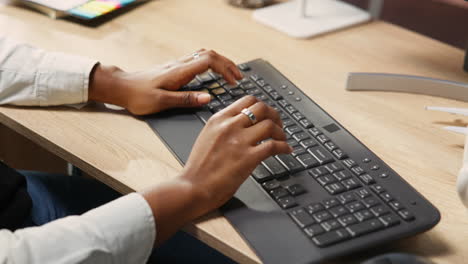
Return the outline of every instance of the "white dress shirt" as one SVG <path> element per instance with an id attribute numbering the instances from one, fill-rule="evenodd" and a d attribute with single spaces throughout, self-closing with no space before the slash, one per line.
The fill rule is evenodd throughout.
<path id="1" fill-rule="evenodd" d="M 145 263 L 151 253 L 156 234 L 155 224 L 151 209 L 145 199 L 137 193 L 132 193 L 79 216 L 72 216 L 57 220 L 39 227 L 27 228 L 13 232 L 6 230 L 0 230 L 0 264 L 12 263 L 23 264 L 46 263 L 50 264 L 61 263 Z M 83 103 L 87 101 L 88 95 L 89 76 L 97 62 L 89 59 L 60 53 L 48 52 L 19 43 L 0 36 L 0 104 L 40 106 Z"/>

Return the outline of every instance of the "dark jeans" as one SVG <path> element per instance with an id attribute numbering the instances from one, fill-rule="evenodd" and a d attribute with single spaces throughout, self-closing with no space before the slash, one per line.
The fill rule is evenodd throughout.
<path id="1" fill-rule="evenodd" d="M 60 218 L 71 215 L 78 215 L 115 199 L 122 195 L 96 180 L 77 176 L 69 176 L 26 171 L 19 171 L 26 176 L 28 190 L 33 202 L 31 217 L 28 221 L 29 225 L 41 225 Z M 154 251 L 148 263 L 236 263 L 198 240 L 183 232 L 179 232 Z"/>

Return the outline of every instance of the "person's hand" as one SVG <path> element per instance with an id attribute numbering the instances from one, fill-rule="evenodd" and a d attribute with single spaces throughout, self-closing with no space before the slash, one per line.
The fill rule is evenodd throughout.
<path id="1" fill-rule="evenodd" d="M 197 139 L 181 176 L 165 184 L 153 187 L 143 195 L 152 208 L 158 230 L 157 242 L 163 241 L 179 228 L 198 217 L 222 205 L 231 197 L 259 163 L 270 156 L 285 153 L 291 153 L 292 149 L 286 142 L 286 137 L 282 129 L 282 122 L 277 112 L 272 108 L 252 96 L 246 96 L 211 117 Z M 250 119 L 240 111 L 246 107 L 255 115 L 258 122 L 254 125 Z"/>
<path id="2" fill-rule="evenodd" d="M 202 92 L 182 92 L 177 90 L 192 80 L 196 75 L 204 72 L 210 69 L 222 75 L 226 81 L 234 85 L 237 80 L 242 79 L 242 74 L 233 62 L 212 50 L 208 51 L 202 49 L 196 52 L 200 55 L 196 58 L 192 55 L 187 56 L 173 62 L 144 71 L 139 72 L 127 73 L 116 67 L 97 65 L 94 70 L 91 79 L 89 90 L 89 100 L 97 101 L 122 106 L 135 115 L 143 115 L 162 111 L 170 108 L 181 107 L 198 107 L 210 102 L 210 95 Z"/>

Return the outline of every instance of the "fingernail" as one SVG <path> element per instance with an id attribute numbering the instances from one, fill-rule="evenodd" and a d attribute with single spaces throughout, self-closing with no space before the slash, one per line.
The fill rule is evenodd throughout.
<path id="1" fill-rule="evenodd" d="M 206 104 L 210 102 L 211 101 L 211 97 L 210 94 L 206 93 L 200 93 L 202 94 L 198 94 L 197 98 L 197 102 L 200 104 Z"/>

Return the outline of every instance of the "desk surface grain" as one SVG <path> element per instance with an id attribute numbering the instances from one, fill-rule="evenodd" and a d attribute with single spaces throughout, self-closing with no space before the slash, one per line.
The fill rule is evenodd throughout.
<path id="1" fill-rule="evenodd" d="M 384 22 L 374 22 L 307 40 L 291 39 L 252 20 L 250 11 L 230 7 L 220 0 L 177 0 L 149 2 L 96 28 L 91 28 L 61 20 L 55 21 L 33 11 L 9 5 L 7 0 L 0 0 L 0 34 L 50 50 L 67 52 L 95 58 L 104 63 L 118 65 L 127 70 L 143 69 L 190 53 L 199 48 L 214 49 L 240 63 L 256 58 L 264 58 L 275 66 L 440 209 L 442 216 L 440 224 L 427 233 L 392 244 L 388 249 L 415 253 L 428 257 L 439 263 L 464 263 L 468 257 L 468 214 L 458 199 L 455 191 L 456 175 L 461 165 L 464 137 L 441 130 L 442 125 L 466 125 L 468 119 L 441 113 L 424 111 L 424 106 L 432 105 L 468 107 L 468 103 L 426 96 L 379 92 L 347 92 L 344 88 L 348 72 L 361 71 L 413 74 L 464 82 L 468 82 L 468 74 L 462 72 L 463 51 Z M 182 167 L 144 122 L 122 111 L 114 111 L 95 103 L 80 110 L 58 107 L 45 109 L 0 107 L 0 121 L 82 169 L 86 172 L 123 193 L 143 189 L 177 175 Z M 259 259 L 228 222 L 217 213 L 213 213 L 188 226 L 186 230 L 208 244 L 241 263 L 258 263 Z"/>

